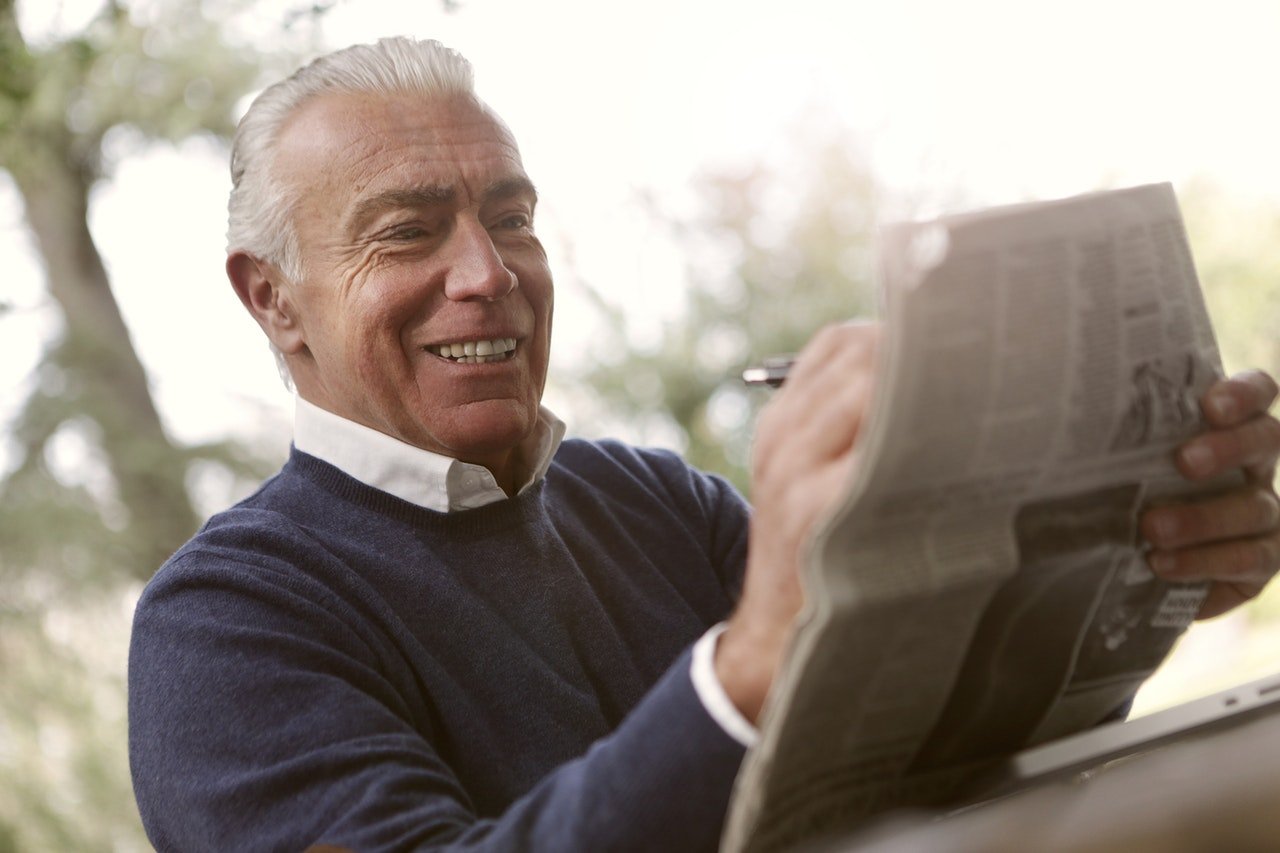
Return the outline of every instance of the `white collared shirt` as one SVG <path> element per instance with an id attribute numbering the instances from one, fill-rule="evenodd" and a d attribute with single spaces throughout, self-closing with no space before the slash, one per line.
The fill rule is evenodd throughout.
<path id="1" fill-rule="evenodd" d="M 482 466 L 464 462 L 422 449 L 325 410 L 296 396 L 294 444 L 297 449 L 335 466 L 356 480 L 424 508 L 444 512 L 476 508 L 508 498 L 491 472 Z M 523 492 L 543 478 L 565 434 L 565 423 L 544 407 L 540 407 L 535 430 L 518 448 L 528 471 L 517 492 Z"/>
<path id="2" fill-rule="evenodd" d="M 358 481 L 426 509 L 449 512 L 476 508 L 508 498 L 489 469 L 422 449 L 322 409 L 298 396 L 295 409 L 294 445 L 297 450 L 327 462 Z M 693 649 L 691 677 L 697 695 L 711 717 L 734 739 L 748 748 L 759 738 L 756 728 L 742 716 L 724 691 L 714 671 L 714 647 L 725 626 L 721 623 L 705 633 Z M 540 407 L 534 431 L 518 448 L 527 470 L 516 491 L 520 494 L 543 479 L 565 434 L 566 424 L 545 407 Z"/>

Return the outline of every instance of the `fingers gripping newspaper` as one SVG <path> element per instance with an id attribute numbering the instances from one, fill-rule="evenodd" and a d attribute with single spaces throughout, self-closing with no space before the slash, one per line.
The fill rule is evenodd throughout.
<path id="1" fill-rule="evenodd" d="M 1147 567 L 1137 521 L 1143 507 L 1227 484 L 1188 484 L 1173 468 L 1172 451 L 1202 427 L 1198 401 L 1221 367 L 1173 190 L 1166 183 L 892 227 L 883 234 L 880 267 L 887 325 L 876 400 L 863 436 L 858 472 L 844 499 L 811 541 L 804 578 L 807 602 L 764 716 L 761 737 L 739 776 L 723 841 L 725 851 L 771 851 L 851 829 L 890 807 L 944 805 L 982 770 L 1013 751 L 1086 728 L 1120 712 L 1195 616 L 1206 587 L 1159 582 Z"/>

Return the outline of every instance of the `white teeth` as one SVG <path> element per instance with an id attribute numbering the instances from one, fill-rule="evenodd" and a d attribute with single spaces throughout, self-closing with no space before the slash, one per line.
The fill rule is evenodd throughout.
<path id="1" fill-rule="evenodd" d="M 433 353 L 442 357 L 454 359 L 460 363 L 480 363 L 501 360 L 516 348 L 516 338 L 500 338 L 496 339 L 437 345 L 427 348 Z"/>

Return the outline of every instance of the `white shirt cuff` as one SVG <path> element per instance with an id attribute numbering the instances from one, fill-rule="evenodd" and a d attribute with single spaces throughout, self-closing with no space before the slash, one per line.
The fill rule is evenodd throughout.
<path id="1" fill-rule="evenodd" d="M 749 748 L 755 745 L 759 737 L 758 729 L 742 715 L 726 694 L 715 672 L 714 657 L 718 639 L 727 627 L 727 623 L 720 623 L 708 630 L 695 644 L 692 654 L 691 679 L 696 693 L 711 718 L 731 737 L 745 747 Z"/>

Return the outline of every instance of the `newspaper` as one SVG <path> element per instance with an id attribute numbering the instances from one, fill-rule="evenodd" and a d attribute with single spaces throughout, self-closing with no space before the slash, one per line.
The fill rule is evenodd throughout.
<path id="1" fill-rule="evenodd" d="M 760 742 L 750 753 L 737 782 L 722 845 L 725 851 L 771 851 L 850 830 L 886 809 L 947 804 L 980 772 L 1013 751 L 1089 727 L 1122 709 L 1194 618 L 1207 588 L 1158 581 L 1147 567 L 1137 521 L 1143 507 L 1229 484 L 1189 484 L 1173 467 L 1172 450 L 1202 428 L 1198 399 L 1222 369 L 1173 189 L 1159 184 L 890 227 L 882 237 L 880 265 L 886 325 L 876 401 L 863 434 L 860 469 L 841 503 L 811 541 L 804 572 L 807 601 L 765 711 Z"/>

